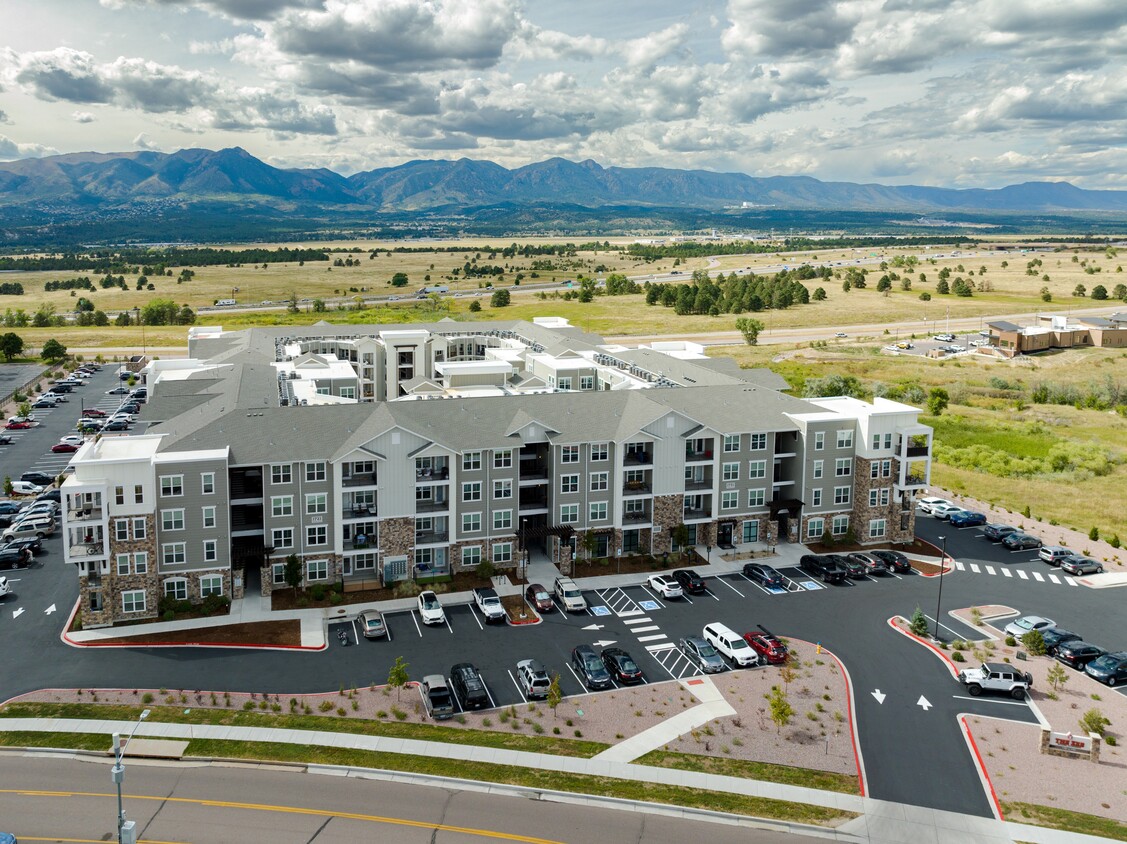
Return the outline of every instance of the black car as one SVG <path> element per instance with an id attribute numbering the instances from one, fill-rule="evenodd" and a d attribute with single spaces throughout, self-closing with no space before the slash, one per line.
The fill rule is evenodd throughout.
<path id="1" fill-rule="evenodd" d="M 852 563 L 858 564 L 864 567 L 866 574 L 873 575 L 883 575 L 887 574 L 889 570 L 885 562 L 881 559 L 870 553 L 855 552 L 847 555 L 847 559 Z"/>
<path id="2" fill-rule="evenodd" d="M 50 486 L 55 482 L 55 477 L 42 472 L 30 471 L 22 473 L 20 480 L 28 482 L 40 486 Z"/>
<path id="3" fill-rule="evenodd" d="M 1055 655 L 1058 646 L 1065 642 L 1082 640 L 1082 637 L 1069 631 L 1054 627 L 1042 631 L 1042 637 L 1046 647 L 1046 651 L 1050 656 Z"/>
<path id="4" fill-rule="evenodd" d="M 10 569 L 25 568 L 29 566 L 31 562 L 31 553 L 26 549 L 21 547 L 17 547 L 13 544 L 0 548 L 0 569 Z"/>
<path id="5" fill-rule="evenodd" d="M 606 669 L 617 682 L 624 684 L 630 684 L 643 682 L 643 675 L 641 670 L 629 653 L 619 647 L 604 648 L 600 655 Z"/>
<path id="6" fill-rule="evenodd" d="M 35 409 L 54 409 L 58 404 L 54 401 L 49 399 L 40 399 L 32 403 L 31 407 Z"/>
<path id="7" fill-rule="evenodd" d="M 6 434 L 0 434 L 0 445 L 6 445 L 11 444 L 13 440 L 11 436 Z"/>
<path id="8" fill-rule="evenodd" d="M 1017 527 L 999 523 L 988 523 L 983 528 L 983 536 L 992 542 L 999 542 L 1005 538 L 1005 536 L 1018 531 Z"/>
<path id="9" fill-rule="evenodd" d="M 8 549 L 24 550 L 34 556 L 38 556 L 43 553 L 43 548 L 41 539 L 36 536 L 32 536 L 12 540 L 3 548 Z"/>
<path id="10" fill-rule="evenodd" d="M 467 710 L 474 710 L 488 708 L 492 703 L 481 675 L 477 668 L 471 663 L 460 663 L 453 666 L 450 670 L 450 678 L 451 684 L 463 708 Z"/>
<path id="11" fill-rule="evenodd" d="M 1059 644 L 1054 655 L 1057 660 L 1077 670 L 1083 670 L 1085 665 L 1106 653 L 1104 649 L 1081 640 L 1072 640 Z"/>
<path id="12" fill-rule="evenodd" d="M 786 583 L 784 577 L 770 565 L 758 563 L 747 563 L 742 567 L 744 576 L 756 583 L 768 588 L 786 588 Z"/>
<path id="13" fill-rule="evenodd" d="M 810 574 L 819 577 L 826 583 L 843 583 L 848 573 L 844 566 L 835 559 L 836 555 L 820 555 L 808 554 L 802 556 L 800 560 L 800 568 Z"/>
<path id="14" fill-rule="evenodd" d="M 42 493 L 36 497 L 36 501 L 42 501 L 49 500 L 57 503 L 61 503 L 61 490 L 57 488 L 52 488 Z"/>
<path id="15" fill-rule="evenodd" d="M 696 572 L 689 569 L 678 569 L 671 573 L 672 577 L 681 585 L 683 592 L 693 594 L 700 594 L 706 592 L 706 587 L 704 581 Z"/>
<path id="16" fill-rule="evenodd" d="M 875 550 L 868 553 L 872 556 L 883 561 L 889 570 L 893 572 L 906 573 L 912 570 L 910 562 L 906 556 L 900 552 L 889 550 Z"/>
<path id="17" fill-rule="evenodd" d="M 114 419 L 107 423 L 102 430 L 107 431 L 128 431 L 129 427 L 129 423 L 123 419 Z"/>
<path id="18" fill-rule="evenodd" d="M 588 689 L 595 690 L 611 688 L 613 684 L 611 676 L 602 661 L 590 645 L 579 645 L 572 650 L 572 665 L 576 673 Z"/>
<path id="19" fill-rule="evenodd" d="M 1087 663 L 1085 667 L 1085 673 L 1097 680 L 1111 686 L 1127 682 L 1127 652 L 1118 652 L 1116 653 L 1106 653 Z"/>
<path id="20" fill-rule="evenodd" d="M 849 556 L 835 554 L 825 555 L 830 558 L 841 566 L 845 568 L 848 577 L 854 579 L 860 579 L 866 577 L 868 572 L 866 566 L 857 560 Z"/>

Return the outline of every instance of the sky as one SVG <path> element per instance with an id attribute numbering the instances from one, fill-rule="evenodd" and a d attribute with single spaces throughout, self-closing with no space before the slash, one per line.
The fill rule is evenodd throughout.
<path id="1" fill-rule="evenodd" d="M 507 0 L 4 0 L 0 39 L 0 161 L 78 151 L 241 147 L 277 167 L 327 167 L 345 175 L 416 159 L 488 158 L 510 168 L 556 156 L 619 166 L 655 166 L 770 175 L 807 175 L 824 180 L 988 188 L 1034 180 L 1065 180 L 1088 188 L 1127 188 L 1127 2 L 1121 0 Z"/>

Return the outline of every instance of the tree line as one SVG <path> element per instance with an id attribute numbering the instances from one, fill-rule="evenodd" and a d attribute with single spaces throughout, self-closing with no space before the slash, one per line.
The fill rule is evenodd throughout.
<path id="1" fill-rule="evenodd" d="M 31 271 L 71 271 L 88 270 L 124 274 L 137 274 L 142 266 L 151 271 L 155 266 L 212 266 L 269 263 L 288 263 L 310 261 L 329 261 L 329 255 L 326 250 L 306 248 L 249 249 L 237 250 L 177 247 L 164 249 L 143 249 L 95 250 L 51 255 L 23 256 L 0 256 L 0 270 Z"/>
<path id="2" fill-rule="evenodd" d="M 968 238 L 960 236 L 942 236 L 938 237 L 844 237 L 821 239 L 794 237 L 768 242 L 736 241 L 725 243 L 689 242 L 665 245 L 631 244 L 627 249 L 627 254 L 646 260 L 654 260 L 664 258 L 694 258 L 720 255 L 759 254 L 815 250 L 830 250 L 848 248 L 914 247 L 924 245 L 959 245 L 971 243 Z"/>

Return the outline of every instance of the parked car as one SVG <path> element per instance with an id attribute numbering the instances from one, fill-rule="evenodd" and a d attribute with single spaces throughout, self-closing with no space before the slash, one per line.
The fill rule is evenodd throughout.
<path id="1" fill-rule="evenodd" d="M 757 563 L 748 563 L 743 566 L 743 574 L 752 581 L 768 588 L 786 588 L 786 581 L 780 573 L 770 565 Z"/>
<path id="2" fill-rule="evenodd" d="M 537 659 L 526 659 L 517 663 L 516 672 L 518 683 L 526 699 L 547 699 L 551 686 L 551 680 L 545 668 Z"/>
<path id="3" fill-rule="evenodd" d="M 53 400 L 46 398 L 40 398 L 31 404 L 31 407 L 37 409 L 53 409 L 57 407 L 57 403 Z"/>
<path id="4" fill-rule="evenodd" d="M 75 445 L 72 443 L 65 443 L 61 442 L 55 444 L 51 449 L 52 453 L 73 453 L 78 451 L 79 446 Z"/>
<path id="5" fill-rule="evenodd" d="M 35 514 L 14 523 L 0 534 L 0 545 L 6 545 L 15 540 L 31 537 L 35 537 L 41 539 L 54 533 L 56 525 L 54 520 L 51 516 L 44 514 Z"/>
<path id="6" fill-rule="evenodd" d="M 651 575 L 648 579 L 648 584 L 650 588 L 666 599 L 674 599 L 683 597 L 683 591 L 681 585 L 670 576 L 657 574 L 659 575 Z"/>
<path id="7" fill-rule="evenodd" d="M 1079 635 L 1060 628 L 1053 627 L 1046 630 L 1041 631 L 1047 654 L 1051 656 L 1055 655 L 1058 648 L 1064 642 L 1080 640 L 1083 638 Z"/>
<path id="8" fill-rule="evenodd" d="M 467 710 L 475 710 L 487 708 L 493 705 L 480 672 L 473 664 L 466 662 L 456 664 L 450 668 L 450 683 L 463 708 Z"/>
<path id="9" fill-rule="evenodd" d="M 424 676 L 420 688 L 426 708 L 431 717 L 436 720 L 446 720 L 452 718 L 455 713 L 454 702 L 445 678 L 439 674 Z"/>
<path id="10" fill-rule="evenodd" d="M 1055 622 L 1050 619 L 1033 615 L 1026 615 L 1018 618 L 1006 625 L 1004 629 L 1005 633 L 1019 639 L 1024 635 L 1034 630 L 1044 631 L 1055 626 Z"/>
<path id="11" fill-rule="evenodd" d="M 600 655 L 605 668 L 616 682 L 628 685 L 645 681 L 640 668 L 628 652 L 621 648 L 615 647 L 610 647 L 602 650 Z"/>
<path id="12" fill-rule="evenodd" d="M 24 420 L 22 421 L 10 421 L 6 423 L 5 428 L 8 430 L 24 430 L 29 429 L 33 426 L 31 422 Z"/>
<path id="13" fill-rule="evenodd" d="M 1053 566 L 1059 566 L 1062 561 L 1066 558 L 1074 555 L 1074 551 L 1062 546 L 1050 546 L 1042 545 L 1038 552 L 1039 559 Z"/>
<path id="14" fill-rule="evenodd" d="M 59 442 L 72 444 L 76 446 L 81 446 L 85 440 L 81 435 L 75 434 L 67 434 L 60 438 Z"/>
<path id="15" fill-rule="evenodd" d="M 866 577 L 867 573 L 867 569 L 865 565 L 849 556 L 837 554 L 828 554 L 827 557 L 845 568 L 848 577 L 854 579 L 860 579 Z"/>
<path id="16" fill-rule="evenodd" d="M 1042 545 L 1040 538 L 1021 532 L 1009 533 L 1001 542 L 1008 550 L 1037 549 Z"/>
<path id="17" fill-rule="evenodd" d="M 130 391 L 128 387 L 124 386 L 119 386 L 106 391 L 105 392 L 106 395 L 127 395 Z"/>
<path id="18" fill-rule="evenodd" d="M 0 434 L 0 445 L 10 445 L 13 441 L 11 435 L 4 434 Z"/>
<path id="19" fill-rule="evenodd" d="M 826 583 L 840 583 L 845 580 L 847 573 L 845 567 L 835 560 L 831 559 L 831 555 L 820 555 L 808 554 L 800 557 L 800 568 L 812 575 L 819 577 Z"/>
<path id="20" fill-rule="evenodd" d="M 417 603 L 419 615 L 425 625 L 442 624 L 446 623 L 444 611 L 436 593 L 430 590 L 425 590 L 418 595 Z"/>
<path id="21" fill-rule="evenodd" d="M 726 670 L 726 665 L 723 659 L 711 644 L 699 637 L 686 637 L 680 639 L 679 644 L 680 649 L 687 659 L 706 673 L 718 673 Z"/>
<path id="22" fill-rule="evenodd" d="M 19 502 L 8 500 L 0 501 L 0 515 L 13 515 L 19 512 L 22 508 L 22 504 Z"/>
<path id="23" fill-rule="evenodd" d="M 1085 673 L 1109 686 L 1114 686 L 1127 681 L 1127 652 L 1105 653 L 1087 663 L 1085 667 Z"/>
<path id="24" fill-rule="evenodd" d="M 5 545 L 3 548 L 17 550 L 22 549 L 28 552 L 32 558 L 40 556 L 43 552 L 42 540 L 36 536 L 31 536 L 18 539 L 14 539 Z"/>
<path id="25" fill-rule="evenodd" d="M 1007 535 L 1018 532 L 1017 528 L 1010 525 L 999 523 L 989 523 L 984 526 L 983 533 L 985 538 L 993 542 L 1001 542 Z"/>
<path id="26" fill-rule="evenodd" d="M 20 480 L 46 487 L 52 485 L 56 476 L 40 472 L 32 471 L 28 471 L 21 474 Z"/>
<path id="27" fill-rule="evenodd" d="M 86 408 L 82 410 L 81 415 L 84 417 L 103 418 L 108 414 L 104 411 L 96 408 Z"/>
<path id="28" fill-rule="evenodd" d="M 672 576 L 682 588 L 683 593 L 694 594 L 702 594 L 706 592 L 706 586 L 704 580 L 694 571 L 690 569 L 679 569 L 672 572 Z"/>
<path id="29" fill-rule="evenodd" d="M 955 527 L 972 527 L 986 524 L 987 520 L 986 515 L 978 511 L 964 510 L 952 513 L 947 517 L 950 524 Z"/>
<path id="30" fill-rule="evenodd" d="M 611 676 L 602 661 L 590 645 L 580 645 L 573 648 L 571 660 L 573 668 L 580 679 L 588 689 L 595 690 L 611 688 L 613 684 Z"/>
<path id="31" fill-rule="evenodd" d="M 9 582 L 6 577 L 0 576 L 0 598 L 12 593 L 11 587 Z"/>
<path id="32" fill-rule="evenodd" d="M 867 552 L 870 555 L 884 562 L 889 571 L 903 573 L 912 571 L 910 561 L 905 555 L 897 551 L 881 549 Z"/>
<path id="33" fill-rule="evenodd" d="M 917 500 L 917 507 L 922 512 L 930 514 L 933 512 L 933 508 L 938 505 L 946 505 L 953 506 L 953 502 L 946 499 L 935 497 L 924 497 Z"/>
<path id="34" fill-rule="evenodd" d="M 525 595 L 527 603 L 540 613 L 551 612 L 554 608 L 554 602 L 545 587 L 538 583 L 531 583 L 525 591 Z"/>
<path id="35" fill-rule="evenodd" d="M 387 636 L 387 629 L 382 614 L 377 610 L 372 609 L 363 611 L 359 614 L 358 619 L 362 633 L 365 638 L 379 638 Z"/>
<path id="36" fill-rule="evenodd" d="M 938 503 L 933 505 L 931 509 L 931 515 L 935 518 L 941 520 L 948 520 L 953 514 L 957 513 L 964 512 L 964 509 L 952 503 Z"/>
<path id="37" fill-rule="evenodd" d="M 37 495 L 43 492 L 43 487 L 23 480 L 12 481 L 12 493 L 18 495 Z"/>
<path id="38" fill-rule="evenodd" d="M 1090 558 L 1079 556 L 1070 556 L 1060 562 L 1060 567 L 1062 571 L 1072 575 L 1078 575 L 1097 574 L 1105 572 L 1103 564 Z"/>
<path id="39" fill-rule="evenodd" d="M 717 652 L 726 657 L 739 667 L 747 667 L 759 665 L 759 657 L 757 653 L 743 637 L 720 622 L 715 622 L 703 626 L 702 637 L 715 648 Z"/>
<path id="40" fill-rule="evenodd" d="M 555 579 L 554 586 L 555 596 L 561 603 L 566 612 L 581 612 L 587 610 L 587 605 L 581 591 L 571 578 L 562 576 Z"/>
<path id="41" fill-rule="evenodd" d="M 789 657 L 789 652 L 786 646 L 776 637 L 768 631 L 762 630 L 745 633 L 744 638 L 760 657 L 762 662 L 770 664 L 781 664 L 786 662 Z"/>
<path id="42" fill-rule="evenodd" d="M 0 569 L 15 569 L 26 568 L 31 564 L 32 558 L 32 553 L 25 548 L 13 544 L 0 548 Z"/>
<path id="43" fill-rule="evenodd" d="M 129 423 L 123 419 L 113 419 L 106 423 L 101 430 L 113 432 L 116 431 L 128 431 L 129 427 Z"/>
<path id="44" fill-rule="evenodd" d="M 44 491 L 37 496 L 36 501 L 41 501 L 48 500 L 53 501 L 57 504 L 61 504 L 61 490 L 56 487 Z"/>
<path id="45" fill-rule="evenodd" d="M 1063 642 L 1058 646 L 1054 655 L 1057 660 L 1077 670 L 1082 670 L 1090 662 L 1106 653 L 1104 649 L 1079 639 Z"/>
<path id="46" fill-rule="evenodd" d="M 884 560 L 872 553 L 868 552 L 855 552 L 845 555 L 851 564 L 859 565 L 863 567 L 866 574 L 873 575 L 886 575 L 889 571 L 888 567 Z"/>
<path id="47" fill-rule="evenodd" d="M 967 688 L 970 695 L 977 697 L 985 691 L 1008 695 L 1017 700 L 1023 699 L 1033 684 L 1032 675 L 1018 670 L 1008 663 L 982 663 L 980 667 L 967 668 L 959 672 L 958 678 Z"/>

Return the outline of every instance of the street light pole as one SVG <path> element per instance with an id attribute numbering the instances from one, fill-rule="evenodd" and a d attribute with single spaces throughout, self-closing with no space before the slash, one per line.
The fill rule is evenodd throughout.
<path id="1" fill-rule="evenodd" d="M 150 709 L 145 709 L 141 713 L 136 724 L 128 737 L 123 743 L 119 733 L 113 734 L 115 763 L 111 770 L 112 779 L 117 789 L 117 832 L 118 844 L 126 844 L 123 835 L 126 824 L 122 801 L 122 785 L 124 776 L 123 757 L 124 752 L 135 733 L 141 722 L 147 718 L 150 713 Z M 130 844 L 136 840 L 130 827 Z"/>
<path id="2" fill-rule="evenodd" d="M 940 611 L 942 595 L 943 577 L 945 570 L 946 550 L 946 536 L 939 536 L 942 543 L 941 559 L 940 562 L 941 569 L 939 577 L 939 585 L 936 614 L 935 619 L 936 624 L 935 629 L 935 639 L 939 641 Z"/>

